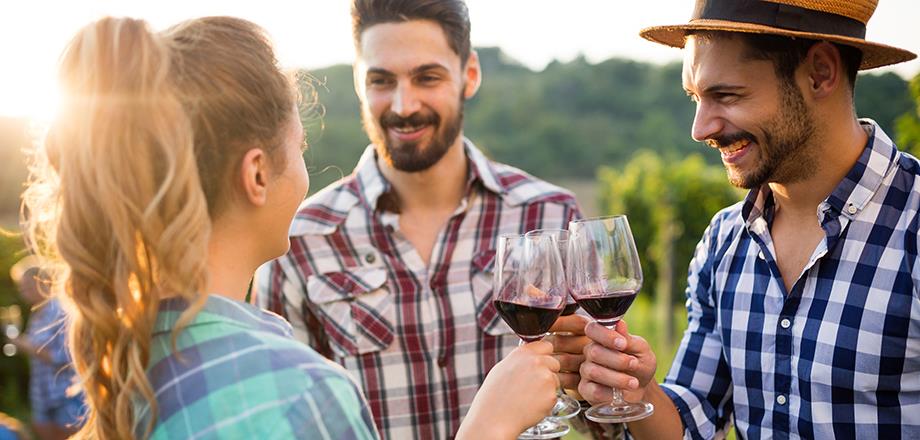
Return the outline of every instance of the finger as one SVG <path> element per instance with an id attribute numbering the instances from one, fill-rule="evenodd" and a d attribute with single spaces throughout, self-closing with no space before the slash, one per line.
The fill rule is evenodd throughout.
<path id="1" fill-rule="evenodd" d="M 587 336 L 568 336 L 556 335 L 552 337 L 551 341 L 554 347 L 554 352 L 559 353 L 565 353 L 582 354 L 584 347 L 592 341 Z"/>
<path id="2" fill-rule="evenodd" d="M 639 366 L 639 361 L 635 356 L 616 350 L 611 350 L 596 343 L 592 343 L 585 348 L 585 360 L 598 364 L 607 368 L 623 372 L 631 372 L 636 370 Z"/>
<path id="3" fill-rule="evenodd" d="M 559 317 L 550 329 L 551 332 L 570 332 L 577 335 L 585 335 L 585 327 L 590 321 L 587 317 L 576 314 Z"/>
<path id="4" fill-rule="evenodd" d="M 624 390 L 631 390 L 638 389 L 639 384 L 638 379 L 627 374 L 610 369 L 587 360 L 580 368 L 580 374 L 583 380 L 587 380 L 607 386 Z"/>
<path id="5" fill-rule="evenodd" d="M 517 348 L 518 349 L 524 349 L 536 354 L 544 355 L 548 355 L 553 353 L 553 346 L 551 343 L 541 340 L 527 343 Z"/>
<path id="6" fill-rule="evenodd" d="M 632 353 L 640 353 L 651 349 L 646 340 L 640 336 L 629 334 L 628 325 L 625 320 L 620 320 L 615 327 L 616 332 L 619 333 L 626 338 L 627 343 L 627 347 L 623 350 Z"/>
<path id="7" fill-rule="evenodd" d="M 629 335 L 628 324 L 625 319 L 620 319 L 617 323 L 615 327 L 615 330 L 624 336 L 628 337 Z"/>
<path id="8" fill-rule="evenodd" d="M 597 383 L 583 379 L 582 379 L 578 386 L 578 391 L 582 398 L 593 404 L 605 403 L 612 401 L 613 396 L 612 389 Z"/>
<path id="9" fill-rule="evenodd" d="M 566 372 L 558 373 L 560 383 L 563 389 L 577 389 L 581 378 L 580 374 L 576 373 Z"/>
<path id="10" fill-rule="evenodd" d="M 596 322 L 592 322 L 586 327 L 585 332 L 590 339 L 596 343 L 608 348 L 623 351 L 627 350 L 627 339 L 620 333 L 607 328 Z"/>
<path id="11" fill-rule="evenodd" d="M 561 369 L 561 365 L 559 361 L 554 356 L 548 355 L 541 355 L 539 358 L 540 365 L 544 366 L 550 370 L 554 373 L 558 373 Z"/>
<path id="12" fill-rule="evenodd" d="M 585 358 L 584 354 L 555 353 L 553 356 L 558 360 L 561 366 L 560 371 L 573 372 L 577 372 L 579 369 L 582 362 L 584 362 Z"/>

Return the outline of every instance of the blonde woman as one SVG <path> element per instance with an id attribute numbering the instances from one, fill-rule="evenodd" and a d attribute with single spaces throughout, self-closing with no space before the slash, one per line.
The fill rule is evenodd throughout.
<path id="1" fill-rule="evenodd" d="M 106 18 L 79 31 L 62 58 L 60 77 L 64 100 L 43 148 L 38 151 L 24 210 L 32 246 L 49 260 L 61 262 L 57 278 L 63 301 L 69 311 L 71 351 L 90 409 L 79 438 L 375 438 L 377 434 L 363 397 L 341 369 L 292 339 L 290 326 L 280 318 L 243 302 L 249 279 L 258 265 L 287 251 L 287 228 L 309 185 L 301 153 L 305 142 L 292 83 L 278 70 L 270 43 L 259 28 L 245 20 L 215 17 L 189 21 L 155 34 L 140 20 Z M 559 363 L 551 357 L 549 343 L 525 345 L 491 371 L 457 437 L 465 438 L 511 438 L 542 417 L 552 407 Z"/>

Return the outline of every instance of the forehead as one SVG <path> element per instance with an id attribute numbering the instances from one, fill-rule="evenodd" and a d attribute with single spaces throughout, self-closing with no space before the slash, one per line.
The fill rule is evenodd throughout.
<path id="1" fill-rule="evenodd" d="M 774 70 L 772 64 L 769 60 L 760 60 L 745 56 L 747 48 L 743 40 L 739 38 L 702 38 L 694 36 L 689 36 L 685 45 L 682 78 L 684 88 L 690 91 L 698 91 L 719 84 L 752 86 L 775 80 Z"/>
<path id="2" fill-rule="evenodd" d="M 364 30 L 361 36 L 358 62 L 368 68 L 379 68 L 398 73 L 421 65 L 435 63 L 449 67 L 460 64 L 459 56 L 450 47 L 445 33 L 437 23 L 429 20 L 413 20 L 405 22 L 376 24 Z"/>

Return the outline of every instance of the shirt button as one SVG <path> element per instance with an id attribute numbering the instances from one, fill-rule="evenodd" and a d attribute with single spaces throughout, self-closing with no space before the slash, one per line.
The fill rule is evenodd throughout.
<path id="1" fill-rule="evenodd" d="M 364 258 L 367 263 L 369 264 L 373 264 L 376 260 L 376 255 L 372 252 L 368 253 L 367 253 Z"/>
<path id="2" fill-rule="evenodd" d="M 856 214 L 857 210 L 857 208 L 855 205 L 851 204 L 849 204 L 846 209 L 849 214 Z"/>
<path id="3" fill-rule="evenodd" d="M 776 402 L 780 405 L 785 405 L 787 401 L 787 398 L 783 395 L 778 395 L 776 398 Z"/>
<path id="4" fill-rule="evenodd" d="M 765 256 L 763 252 L 761 250 L 758 254 L 758 258 L 761 260 L 765 260 Z"/>
<path id="5" fill-rule="evenodd" d="M 787 318 L 785 318 L 781 320 L 780 324 L 782 328 L 787 329 L 791 326 L 791 321 Z"/>

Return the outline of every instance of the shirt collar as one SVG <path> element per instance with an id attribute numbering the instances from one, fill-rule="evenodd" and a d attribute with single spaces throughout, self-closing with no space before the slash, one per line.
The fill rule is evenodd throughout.
<path id="1" fill-rule="evenodd" d="M 355 169 L 354 189 L 358 192 L 359 196 L 368 207 L 376 208 L 379 198 L 384 194 L 390 191 L 391 185 L 382 174 L 377 164 L 377 157 L 374 145 L 368 145 L 361 156 Z M 492 192 L 501 195 L 507 192 L 491 163 L 479 149 L 468 139 L 464 137 L 463 142 L 464 148 L 469 165 L 468 190 L 472 188 L 478 181 L 483 187 Z"/>
<path id="2" fill-rule="evenodd" d="M 856 217 L 866 206 L 880 187 L 885 177 L 897 163 L 898 152 L 893 142 L 875 121 L 868 119 L 861 119 L 860 124 L 869 131 L 868 141 L 860 157 L 847 174 L 818 209 L 830 210 L 851 219 Z M 748 228 L 759 234 L 771 219 L 773 204 L 772 192 L 767 184 L 751 190 L 743 203 L 742 214 Z"/>
<path id="3" fill-rule="evenodd" d="M 292 336 L 292 331 L 289 324 L 276 314 L 258 308 L 248 303 L 237 301 L 218 295 L 209 295 L 203 308 L 199 311 L 185 328 L 190 328 L 210 324 L 221 323 L 238 327 L 242 327 L 255 331 L 265 331 L 287 337 Z M 183 298 L 176 297 L 160 301 L 157 318 L 153 331 L 154 335 L 171 332 L 175 327 L 182 313 L 189 307 L 189 303 Z"/>

